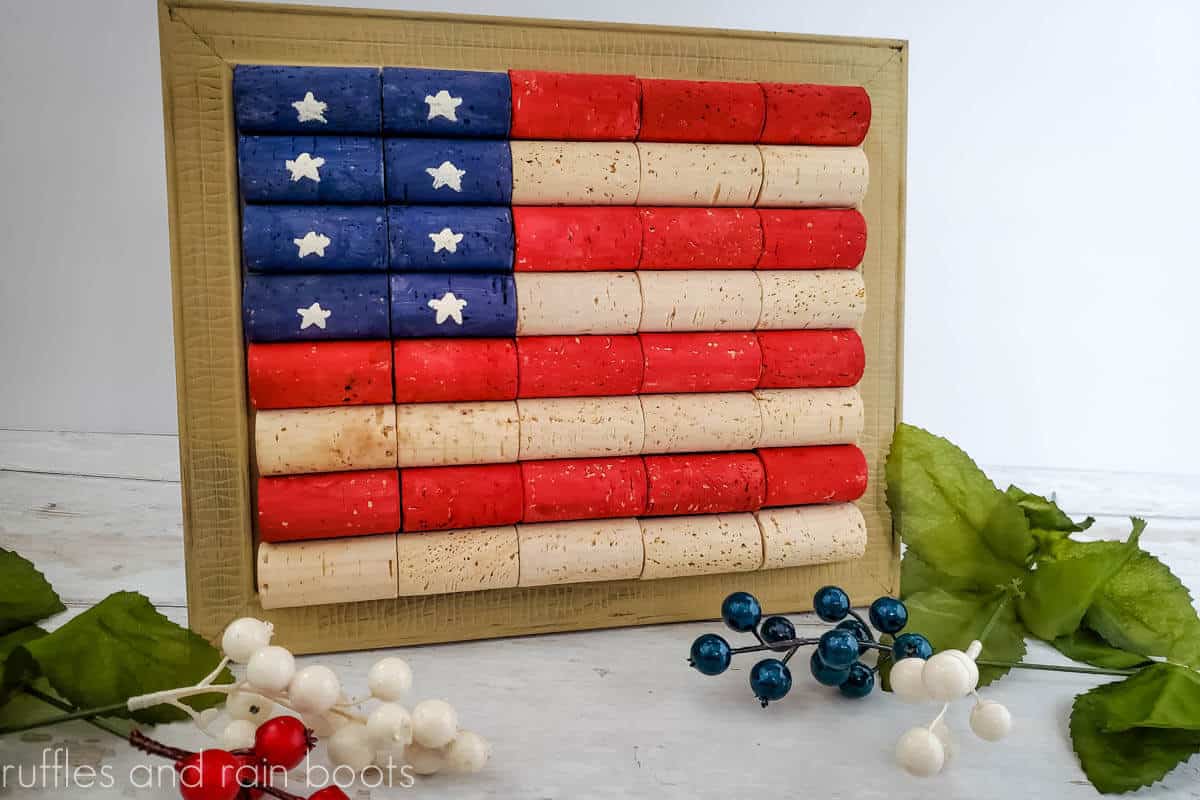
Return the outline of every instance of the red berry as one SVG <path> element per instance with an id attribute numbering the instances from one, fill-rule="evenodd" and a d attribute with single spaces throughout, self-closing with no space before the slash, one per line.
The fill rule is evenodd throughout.
<path id="1" fill-rule="evenodd" d="M 330 785 L 310 795 L 309 800 L 350 800 L 345 792 L 335 785 Z"/>
<path id="2" fill-rule="evenodd" d="M 313 745 L 309 731 L 301 720 L 291 716 L 280 716 L 268 720 L 260 725 L 256 732 L 254 750 L 255 755 L 272 766 L 289 770 L 300 764 Z"/>
<path id="3" fill-rule="evenodd" d="M 179 791 L 184 800 L 235 800 L 241 789 L 238 780 L 238 770 L 244 764 L 241 759 L 224 750 L 210 749 L 192 755 L 176 763 L 176 769 L 179 774 Z"/>

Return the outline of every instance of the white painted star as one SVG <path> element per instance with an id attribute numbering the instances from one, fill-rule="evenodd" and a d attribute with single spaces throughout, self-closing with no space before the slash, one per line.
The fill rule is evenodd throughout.
<path id="1" fill-rule="evenodd" d="M 291 174 L 291 182 L 297 182 L 303 178 L 307 178 L 315 182 L 320 182 L 319 168 L 327 162 L 322 156 L 314 158 L 307 152 L 302 152 L 293 160 L 285 160 L 285 166 Z"/>
<path id="2" fill-rule="evenodd" d="M 432 188 L 437 189 L 447 185 L 456 192 L 461 192 L 461 178 L 466 175 L 466 170 L 461 170 L 449 161 L 443 161 L 437 168 L 430 167 L 424 171 L 433 178 Z"/>
<path id="3" fill-rule="evenodd" d="M 307 308 L 301 308 L 295 309 L 301 318 L 300 331 L 314 325 L 323 330 L 326 328 L 326 321 L 332 314 L 332 310 L 325 310 L 320 307 L 319 302 L 315 302 Z"/>
<path id="4" fill-rule="evenodd" d="M 459 233 L 455 233 L 448 227 L 442 229 L 440 232 L 427 234 L 433 243 L 433 252 L 436 253 L 444 249 L 452 253 L 456 253 L 458 244 L 463 240 L 465 234 Z"/>
<path id="5" fill-rule="evenodd" d="M 428 300 L 428 306 L 436 312 L 435 324 L 440 325 L 448 319 L 452 319 L 458 325 L 463 325 L 462 310 L 467 305 L 467 301 L 456 297 L 453 292 L 446 292 L 441 298 Z"/>
<path id="6" fill-rule="evenodd" d="M 309 231 L 301 238 L 294 238 L 293 241 L 298 248 L 298 257 L 302 259 L 306 256 L 314 254 L 322 258 L 325 254 L 325 248 L 331 244 L 331 239 L 323 234 L 320 234 L 314 231 Z"/>
<path id="7" fill-rule="evenodd" d="M 457 121 L 456 110 L 463 102 L 462 97 L 452 97 L 447 90 L 442 89 L 435 95 L 426 95 L 424 102 L 428 104 L 429 108 L 427 120 L 432 120 L 439 115 L 450 121 Z"/>
<path id="8" fill-rule="evenodd" d="M 292 107 L 296 109 L 299 122 L 317 121 L 323 123 L 328 123 L 323 113 L 327 108 L 327 103 L 317 100 L 312 92 L 308 91 L 302 100 L 291 103 Z"/>

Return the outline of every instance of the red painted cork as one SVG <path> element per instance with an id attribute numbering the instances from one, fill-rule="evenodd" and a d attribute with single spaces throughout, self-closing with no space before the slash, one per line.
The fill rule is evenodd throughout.
<path id="1" fill-rule="evenodd" d="M 757 451 L 765 470 L 766 478 L 765 507 L 828 503 L 850 502 L 858 499 L 865 493 L 868 477 L 868 469 L 865 455 L 853 444 L 786 448 L 764 448 Z"/>
<path id="2" fill-rule="evenodd" d="M 861 338 L 856 331 L 849 329 L 826 330 L 760 331 L 756 333 L 762 357 L 762 372 L 758 388 L 801 388 L 848 387 L 857 384 L 862 377 L 865 366 L 865 353 Z"/>
<path id="3" fill-rule="evenodd" d="M 520 466 L 524 491 L 524 523 L 535 522 L 639 516 L 645 512 L 647 486 L 646 473 L 642 457 L 572 459 L 521 462 Z"/>
<path id="4" fill-rule="evenodd" d="M 517 360 L 515 343 L 510 339 L 437 338 L 433 339 L 397 339 L 394 345 L 395 402 L 402 403 L 508 400 L 515 399 L 517 388 Z"/>
<path id="5" fill-rule="evenodd" d="M 519 383 L 518 396 L 523 398 L 630 395 L 639 393 L 643 377 L 643 358 L 639 337 L 635 335 L 545 336 L 519 337 L 517 341 Z"/>
<path id="6" fill-rule="evenodd" d="M 756 143 L 764 125 L 765 101 L 761 87 L 754 83 L 651 79 L 641 79 L 642 107 L 641 129 L 638 138 L 643 141 L 717 143 Z"/>
<path id="7" fill-rule="evenodd" d="M 645 463 L 648 485 L 646 516 L 727 513 L 752 511 L 761 508 L 765 495 L 765 475 L 761 461 L 755 453 L 723 453 L 645 456 Z"/>
<path id="8" fill-rule="evenodd" d="M 638 208 L 630 206 L 583 206 L 577 207 L 517 206 L 512 208 L 515 237 L 514 271 L 574 271 L 601 270 L 618 271 L 637 269 L 641 254 L 642 226 Z"/>
<path id="9" fill-rule="evenodd" d="M 403 531 L 407 532 L 507 525 L 520 521 L 522 514 L 522 490 L 520 469 L 516 463 L 484 465 L 401 469 L 401 495 L 403 499 Z"/>
<path id="10" fill-rule="evenodd" d="M 649 207 L 640 209 L 642 249 L 640 267 L 646 269 L 752 269 L 759 263 L 763 247 L 763 235 L 758 211 L 748 208 L 723 208 Z"/>
<path id="11" fill-rule="evenodd" d="M 271 409 L 391 403 L 393 399 L 391 378 L 392 358 L 390 343 L 386 341 L 329 341 L 268 344 L 249 344 L 247 354 L 247 373 L 250 399 L 253 406 L 262 409 Z"/>
<path id="12" fill-rule="evenodd" d="M 867 242 L 867 228 L 864 216 L 857 209 L 795 209 L 773 210 L 759 210 L 762 225 L 763 243 L 762 253 L 757 265 L 761 269 L 806 269 L 855 268 L 862 262 Z"/>
<path id="13" fill-rule="evenodd" d="M 607 140 L 633 140 L 638 135 L 640 118 L 640 84 L 636 77 L 629 75 L 601 75 L 522 70 L 511 70 L 512 108 L 510 139 Z"/>
<path id="14" fill-rule="evenodd" d="M 639 334 L 644 362 L 644 375 L 641 391 L 648 394 L 661 393 L 750 391 L 757 388 L 761 376 L 762 362 L 758 340 L 754 332 L 703 332 L 699 333 L 673 333 Z"/>
<path id="15" fill-rule="evenodd" d="M 389 533 L 393 533 L 400 529 L 400 491 L 396 469 L 375 470 L 259 478 L 257 496 L 258 531 L 261 541 L 276 542 Z"/>
<path id="16" fill-rule="evenodd" d="M 806 84 L 760 83 L 766 102 L 764 126 L 759 142 L 763 144 L 841 146 L 856 146 L 862 143 L 869 128 L 871 116 L 871 103 L 866 90 L 859 86 L 837 86 Z"/>

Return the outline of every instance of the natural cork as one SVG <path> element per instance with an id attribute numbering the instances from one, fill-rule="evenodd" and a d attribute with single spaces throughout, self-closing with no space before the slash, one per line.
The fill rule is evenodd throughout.
<path id="1" fill-rule="evenodd" d="M 257 554 L 257 574 L 259 598 L 264 609 L 269 609 L 397 598 L 396 547 L 396 534 L 273 544 L 265 542 L 259 544 Z"/>
<path id="2" fill-rule="evenodd" d="M 644 519 L 640 520 L 645 556 L 642 578 L 646 580 L 695 575 L 753 571 L 761 568 L 763 560 L 763 543 L 758 524 L 752 513 L 738 513 Z"/>
<path id="3" fill-rule="evenodd" d="M 259 472 L 264 475 L 274 475 L 396 467 L 396 417 L 393 405 L 370 405 L 363 406 L 331 407 L 258 411 L 255 416 L 255 443 Z"/>
<path id="4" fill-rule="evenodd" d="M 754 513 L 762 533 L 763 553 L 763 569 L 771 569 L 829 563 L 860 558 L 866 552 L 867 532 L 864 517 L 856 505 L 849 503 L 836 504 L 764 509 Z"/>
<path id="5" fill-rule="evenodd" d="M 398 596 L 432 595 L 515 587 L 518 583 L 519 569 L 517 529 L 512 525 L 439 532 L 404 534 L 397 537 Z"/>

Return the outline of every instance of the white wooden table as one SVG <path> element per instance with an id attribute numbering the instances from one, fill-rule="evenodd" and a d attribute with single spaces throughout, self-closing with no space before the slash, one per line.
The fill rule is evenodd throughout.
<path id="1" fill-rule="evenodd" d="M 961 749 L 946 772 L 932 781 L 909 778 L 891 764 L 896 737 L 931 714 L 877 693 L 865 701 L 849 701 L 813 682 L 802 669 L 790 697 L 761 710 L 747 687 L 748 662 L 737 660 L 728 675 L 707 679 L 684 664 L 690 642 L 700 633 L 721 628 L 717 622 L 555 635 L 403 649 L 416 674 L 415 697 L 445 697 L 457 707 L 465 724 L 492 739 L 494 761 L 478 776 L 435 776 L 410 789 L 355 789 L 351 797 L 565 798 L 682 797 L 757 798 L 808 796 L 823 798 L 1084 798 L 1097 796 L 1077 765 L 1066 730 L 1072 696 L 1105 678 L 1018 671 L 984 694 L 1008 705 L 1017 723 L 1014 737 L 994 745 L 976 740 L 966 727 L 966 702 L 951 713 Z M 30 557 L 46 574 L 69 606 L 58 623 L 120 588 L 141 591 L 177 622 L 186 623 L 177 456 L 175 437 L 0 431 L 0 545 Z M 1031 491 L 1055 492 L 1069 512 L 1097 514 L 1099 535 L 1124 536 L 1129 513 L 1150 517 L 1151 526 L 1141 542 L 1170 564 L 1195 594 L 1200 587 L 1200 479 L 992 469 L 996 482 L 1012 481 Z M 59 797 L 174 797 L 173 790 L 137 790 L 127 780 L 133 766 L 153 761 L 82 722 L 0 739 L 0 765 L 39 765 L 46 749 L 67 748 L 72 764 L 107 766 L 116 779 L 113 788 L 58 788 Z M 1200 797 L 1200 756 L 1177 769 L 1146 797 Z M 381 651 L 302 659 L 330 664 L 361 696 L 367 669 Z M 158 736 L 180 747 L 201 747 L 206 739 L 190 724 L 161 727 Z M 39 797 L 48 790 L 21 788 L 11 772 L 2 798 Z M 1050 648 L 1033 642 L 1028 660 L 1063 663 Z"/>

